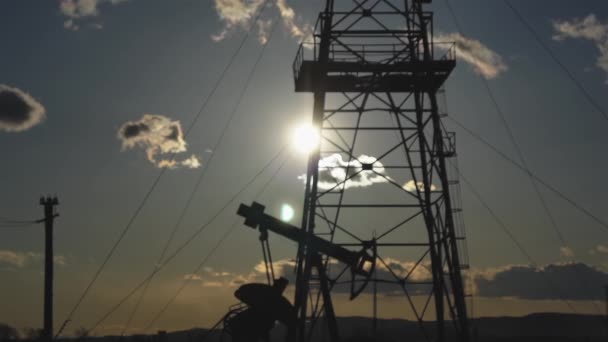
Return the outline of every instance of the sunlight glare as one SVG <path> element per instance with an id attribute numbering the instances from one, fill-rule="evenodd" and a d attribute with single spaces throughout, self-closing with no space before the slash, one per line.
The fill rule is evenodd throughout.
<path id="1" fill-rule="evenodd" d="M 288 204 L 283 204 L 281 208 L 280 217 L 281 215 L 281 220 L 285 222 L 289 222 L 293 219 L 294 215 L 294 209 Z"/>
<path id="2" fill-rule="evenodd" d="M 307 154 L 312 152 L 316 148 L 317 148 L 320 142 L 320 139 L 318 131 L 308 124 L 304 124 L 297 126 L 293 133 L 293 144 L 296 149 L 301 152 Z"/>

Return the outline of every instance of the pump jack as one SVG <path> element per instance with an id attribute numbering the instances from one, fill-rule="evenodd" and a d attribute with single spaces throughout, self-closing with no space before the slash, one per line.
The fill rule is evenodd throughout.
<path id="1" fill-rule="evenodd" d="M 364 290 L 374 272 L 376 264 L 376 254 L 375 241 L 367 241 L 362 251 L 352 251 L 303 230 L 264 213 L 265 207 L 254 201 L 251 206 L 240 204 L 237 214 L 245 218 L 245 225 L 249 227 L 260 231 L 261 239 L 267 239 L 269 231 L 306 247 L 314 255 L 313 262 L 314 267 L 320 276 L 321 290 L 323 294 L 325 315 L 329 323 L 330 334 L 337 339 L 338 334 L 335 316 L 330 294 L 330 289 L 333 285 L 326 276 L 326 271 L 322 256 L 330 257 L 350 267 L 351 276 L 350 298 L 354 299 Z M 286 278 L 275 279 L 274 285 L 256 284 L 246 284 L 237 289 L 235 296 L 245 304 L 247 308 L 240 307 L 233 308 L 224 318 L 224 329 L 228 328 L 229 332 L 232 336 L 248 336 L 253 341 L 259 338 L 266 338 L 276 319 L 288 325 L 288 339 L 294 338 L 295 320 L 285 316 L 295 316 L 295 311 L 280 295 L 284 290 L 286 285 Z M 263 324 L 258 322 L 269 320 L 272 324 Z M 251 330 L 246 332 L 234 330 L 239 328 Z M 256 316 L 250 312 L 257 312 Z M 259 318 L 264 314 L 266 318 Z"/>

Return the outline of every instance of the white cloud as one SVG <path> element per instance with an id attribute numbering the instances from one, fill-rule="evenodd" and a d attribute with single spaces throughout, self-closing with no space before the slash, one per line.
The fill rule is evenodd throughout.
<path id="1" fill-rule="evenodd" d="M 67 264 L 67 259 L 65 256 L 59 255 L 55 255 L 53 259 L 55 264 L 61 266 L 66 266 Z"/>
<path id="2" fill-rule="evenodd" d="M 266 0 L 215 0 L 215 7 L 217 15 L 224 24 L 224 26 L 220 32 L 211 36 L 211 39 L 216 42 L 224 40 L 232 31 L 239 29 L 246 29 L 251 25 L 251 21 L 261 8 Z M 268 3 L 277 10 L 281 18 L 281 21 L 285 29 L 291 36 L 300 40 L 304 39 L 312 34 L 312 27 L 309 23 L 304 23 L 296 14 L 293 8 L 289 6 L 285 0 L 269 0 Z M 261 44 L 266 44 L 271 24 L 270 19 L 260 18 L 257 23 L 258 29 L 258 38 Z"/>
<path id="3" fill-rule="evenodd" d="M 199 168 L 201 165 L 200 160 L 195 155 L 191 155 L 190 157 L 182 161 L 181 160 L 181 165 L 192 169 Z"/>
<path id="4" fill-rule="evenodd" d="M 382 263 L 377 264 L 378 271 L 384 271 L 385 273 L 390 274 L 389 268 L 398 276 L 402 278 L 409 274 L 409 280 L 414 281 L 427 281 L 432 279 L 432 274 L 430 264 L 430 262 L 422 263 L 418 265 L 412 261 L 404 261 L 388 257 L 389 258 L 384 258 L 386 265 Z"/>
<path id="5" fill-rule="evenodd" d="M 301 40 L 305 39 L 312 34 L 313 29 L 311 25 L 306 23 L 298 25 L 295 11 L 291 7 L 287 5 L 286 0 L 276 0 L 276 5 L 279 10 L 284 26 L 288 31 L 292 37 L 297 38 Z"/>
<path id="6" fill-rule="evenodd" d="M 415 192 L 417 187 L 419 191 L 423 192 L 425 188 L 424 183 L 419 181 L 415 184 L 414 180 L 409 180 L 411 181 L 406 182 L 403 186 L 404 189 L 409 192 Z M 430 191 L 437 191 L 437 187 L 433 184 L 431 184 L 430 189 Z"/>
<path id="7" fill-rule="evenodd" d="M 201 276 L 197 274 L 187 274 L 182 277 L 186 280 L 194 280 L 198 281 L 203 279 L 202 276 Z"/>
<path id="8" fill-rule="evenodd" d="M 141 119 L 124 123 L 118 130 L 118 137 L 122 142 L 123 149 L 132 149 L 136 147 L 140 147 L 145 149 L 148 160 L 160 168 L 169 168 L 173 169 L 178 167 L 197 168 L 201 166 L 200 161 L 197 156 L 193 155 L 183 160 L 174 160 L 175 155 L 183 153 L 187 151 L 187 145 L 184 139 L 182 128 L 180 122 L 161 115 L 144 114 Z M 165 159 L 158 156 L 171 155 L 171 159 Z"/>
<path id="9" fill-rule="evenodd" d="M 591 14 L 584 18 L 575 18 L 571 21 L 563 20 L 565 21 L 556 20 L 552 23 L 555 31 L 556 32 L 552 39 L 560 41 L 569 38 L 579 38 L 596 41 L 605 40 L 608 32 L 608 28 L 607 25 L 601 24 L 594 14 Z"/>
<path id="10" fill-rule="evenodd" d="M 567 20 L 561 21 L 556 19 L 553 23 L 553 27 L 555 32 L 553 39 L 557 41 L 562 41 L 568 39 L 582 39 L 592 41 L 596 46 L 599 51 L 599 55 L 596 61 L 596 66 L 608 74 L 608 23 L 601 23 L 594 14 L 590 14 L 584 18 L 575 18 L 569 21 Z"/>
<path id="11" fill-rule="evenodd" d="M 564 257 L 573 257 L 575 254 L 573 249 L 567 246 L 561 246 L 560 249 L 560 254 Z"/>
<path id="12" fill-rule="evenodd" d="M 602 254 L 608 254 L 608 245 L 601 245 L 601 244 L 596 246 L 595 251 Z"/>
<path id="13" fill-rule="evenodd" d="M 0 129 L 9 132 L 19 132 L 27 130 L 43 121 L 46 116 L 46 111 L 44 107 L 29 94 L 19 89 L 4 84 L 0 84 Z"/>
<path id="14" fill-rule="evenodd" d="M 25 266 L 26 260 L 27 260 L 27 256 L 25 254 L 7 250 L 0 250 L 0 263 L 10 265 L 10 266 L 21 267 Z"/>
<path id="15" fill-rule="evenodd" d="M 83 20 L 87 18 L 98 16 L 100 12 L 99 9 L 100 5 L 105 4 L 115 5 L 129 0 L 61 0 L 59 6 L 60 13 L 68 18 L 64 23 L 64 28 L 74 31 L 76 31 L 81 27 L 75 22 L 78 20 Z M 101 28 L 101 24 L 94 24 L 90 26 L 97 29 Z"/>
<path id="16" fill-rule="evenodd" d="M 475 71 L 487 79 L 491 79 L 496 78 L 499 74 L 508 70 L 507 66 L 500 55 L 477 40 L 464 36 L 459 33 L 440 34 L 434 36 L 435 43 L 443 43 L 454 42 L 456 51 L 457 58 L 462 60 L 471 65 Z M 448 44 L 435 44 L 438 49 L 446 49 L 450 47 Z"/>
<path id="17" fill-rule="evenodd" d="M 466 292 L 474 294 L 479 297 L 494 298 L 507 298 L 533 300 L 603 300 L 604 295 L 602 286 L 593 286 L 593 284 L 604 284 L 608 282 L 608 273 L 590 265 L 579 263 L 556 263 L 543 266 L 517 265 L 512 264 L 482 269 L 472 268 L 462 277 L 467 281 Z M 429 259 L 418 264 L 413 261 L 385 257 L 383 262 L 376 263 L 376 278 L 387 282 L 378 283 L 376 290 L 381 294 L 388 295 L 402 293 L 401 286 L 390 282 L 405 281 L 409 293 L 415 295 L 428 294 L 431 285 L 426 283 L 432 280 L 431 264 Z M 186 279 L 193 278 L 203 287 L 234 288 L 247 283 L 267 283 L 264 261 L 259 261 L 251 272 L 240 274 L 206 268 L 202 273 L 194 275 L 184 275 Z M 284 277 L 288 279 L 290 286 L 295 285 L 295 261 L 291 259 L 281 259 L 273 261 L 275 277 Z M 345 266 L 332 259 L 329 271 L 332 278 L 340 274 Z M 345 285 L 336 285 L 332 290 L 338 293 L 350 293 L 350 284 Z M 350 280 L 351 274 L 347 271 L 340 280 Z M 364 290 L 367 294 L 374 290 L 370 283 Z"/>
<path id="18" fill-rule="evenodd" d="M 215 5 L 216 11 L 221 20 L 223 20 L 227 25 L 234 26 L 249 22 L 257 11 L 259 7 L 263 4 L 264 0 L 215 0 Z"/>
<path id="19" fill-rule="evenodd" d="M 388 182 L 385 169 L 382 163 L 375 158 L 367 155 L 362 155 L 356 159 L 351 161 L 343 161 L 341 154 L 333 154 L 324 158 L 319 161 L 319 173 L 318 188 L 322 190 L 328 190 L 334 188 L 338 183 L 340 188 L 344 185 L 346 189 L 360 187 L 366 187 L 375 184 Z M 371 164 L 373 171 L 369 170 L 363 170 L 363 164 Z M 305 182 L 306 180 L 306 175 L 302 175 L 297 178 Z"/>
<path id="20" fill-rule="evenodd" d="M 22 268 L 30 265 L 35 264 L 41 263 L 44 259 L 44 255 L 40 253 L 32 252 L 20 252 L 8 250 L 0 250 L 0 265 L 2 264 L 18 268 Z M 61 266 L 66 266 L 68 263 L 66 257 L 62 255 L 54 255 L 54 264 Z"/>
<path id="21" fill-rule="evenodd" d="M 258 37 L 259 43 L 263 45 L 267 43 L 272 25 L 272 21 L 273 20 L 270 19 L 266 20 L 258 20 L 257 24 L 258 26 Z"/>
<path id="22" fill-rule="evenodd" d="M 78 31 L 80 27 L 79 25 L 75 24 L 73 19 L 69 19 L 65 21 L 63 25 L 65 29 L 74 31 Z"/>

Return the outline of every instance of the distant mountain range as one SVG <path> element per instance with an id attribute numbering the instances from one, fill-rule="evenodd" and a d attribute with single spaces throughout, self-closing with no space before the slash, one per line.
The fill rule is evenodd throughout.
<path id="1" fill-rule="evenodd" d="M 608 321 L 605 316 L 550 313 L 539 313 L 521 317 L 494 317 L 478 318 L 473 321 L 472 342 L 608 342 Z M 409 342 L 426 341 L 417 322 L 397 319 L 378 319 L 377 324 L 377 334 L 375 339 L 371 338 L 372 332 L 372 319 L 364 317 L 340 317 L 338 321 L 340 332 L 344 342 L 374 341 L 381 342 L 405 341 Z M 210 332 L 205 329 L 196 328 L 184 331 L 169 332 L 164 335 L 135 335 L 122 339 L 136 342 L 216 342 L 220 341 L 219 331 Z M 277 326 L 272 333 L 272 341 L 283 341 L 284 331 L 283 326 Z M 327 337 L 323 338 L 323 325 L 321 321 L 315 333 L 315 341 L 328 341 Z M 433 322 L 423 322 L 424 327 L 431 339 L 434 335 Z M 116 341 L 117 337 L 103 337 L 87 338 L 88 341 Z M 454 334 L 447 322 L 447 336 Z M 208 337 L 203 341 L 204 336 Z M 453 337 L 447 340 L 452 341 Z"/>

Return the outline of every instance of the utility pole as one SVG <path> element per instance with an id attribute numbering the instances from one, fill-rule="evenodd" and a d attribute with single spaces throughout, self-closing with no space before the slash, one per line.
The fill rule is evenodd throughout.
<path id="1" fill-rule="evenodd" d="M 44 311 L 43 315 L 44 319 L 44 326 L 42 334 L 42 339 L 47 342 L 52 341 L 53 337 L 53 263 L 54 259 L 53 246 L 53 227 L 54 219 L 59 215 L 54 213 L 54 207 L 59 204 L 57 197 L 48 197 L 40 197 L 40 203 L 44 208 L 44 219 L 42 220 L 45 224 L 45 273 L 44 296 Z"/>

